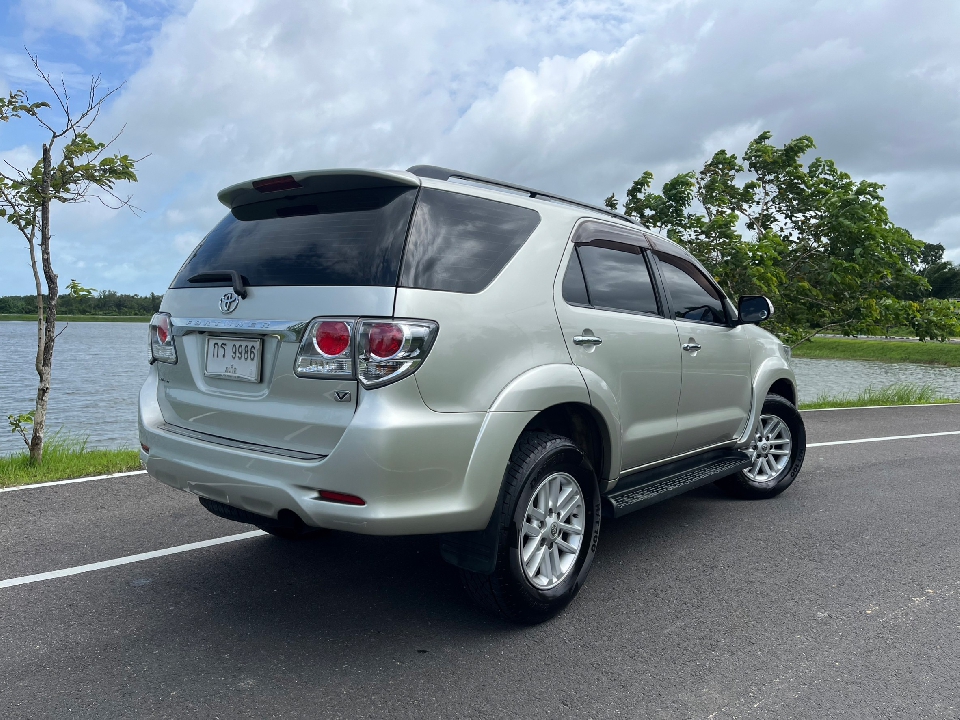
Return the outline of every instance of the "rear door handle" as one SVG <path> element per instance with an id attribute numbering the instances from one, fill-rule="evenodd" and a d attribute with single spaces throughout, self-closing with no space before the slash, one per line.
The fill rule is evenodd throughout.
<path id="1" fill-rule="evenodd" d="M 690 352 L 696 352 L 701 350 L 701 345 L 696 343 L 686 343 L 682 345 L 682 350 Z"/>
<path id="2" fill-rule="evenodd" d="M 593 335 L 578 335 L 573 337 L 573 343 L 580 346 L 587 345 L 599 345 L 603 342 L 601 338 Z"/>

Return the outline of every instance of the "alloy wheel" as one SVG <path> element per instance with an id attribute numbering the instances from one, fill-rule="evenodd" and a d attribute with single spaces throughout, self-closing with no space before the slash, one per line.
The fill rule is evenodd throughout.
<path id="1" fill-rule="evenodd" d="M 570 474 L 559 472 L 550 475 L 543 480 L 531 496 L 520 531 L 519 546 L 520 562 L 527 580 L 538 589 L 543 590 L 551 588 L 561 583 L 575 565 L 583 543 L 585 520 L 585 506 L 582 492 L 576 480 Z"/>
<path id="2" fill-rule="evenodd" d="M 762 415 L 754 438 L 748 450 L 753 464 L 742 472 L 752 484 L 763 487 L 768 487 L 775 482 L 789 464 L 792 450 L 792 436 L 789 428 L 782 418 L 775 415 Z"/>

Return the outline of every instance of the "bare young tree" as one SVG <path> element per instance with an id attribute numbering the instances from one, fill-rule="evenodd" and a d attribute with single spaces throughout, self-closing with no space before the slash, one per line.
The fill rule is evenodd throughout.
<path id="1" fill-rule="evenodd" d="M 17 229 L 26 240 L 34 279 L 38 312 L 36 367 L 39 380 L 34 411 L 8 418 L 14 430 L 19 432 L 27 445 L 32 461 L 38 463 L 42 461 L 45 424 L 51 384 L 54 348 L 57 337 L 56 324 L 59 286 L 51 255 L 51 203 L 73 204 L 95 199 L 112 209 L 126 208 L 136 212 L 130 197 L 120 197 L 113 190 L 120 181 L 136 182 L 135 166 L 142 158 L 135 160 L 124 154 L 107 154 L 120 133 L 105 143 L 97 142 L 88 133 L 106 102 L 120 87 L 101 92 L 101 77 L 92 77 L 85 101 L 79 111 L 74 107 L 63 78 L 57 85 L 41 68 L 38 58 L 28 52 L 36 71 L 55 102 L 31 102 L 26 90 L 12 90 L 7 98 L 0 97 L 0 121 L 7 122 L 13 119 L 32 118 L 48 138 L 42 145 L 40 157 L 30 169 L 21 169 L 7 162 L 0 170 L 0 216 Z M 33 426 L 29 439 L 25 426 Z M 60 151 L 54 163 L 55 148 Z"/>

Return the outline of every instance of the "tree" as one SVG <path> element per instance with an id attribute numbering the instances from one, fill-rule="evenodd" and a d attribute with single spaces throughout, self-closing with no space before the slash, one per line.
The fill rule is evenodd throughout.
<path id="1" fill-rule="evenodd" d="M 654 176 L 647 170 L 628 189 L 623 211 L 682 245 L 698 258 L 730 295 L 765 294 L 772 298 L 778 313 L 769 327 L 794 345 L 828 329 L 847 334 L 883 332 L 889 326 L 910 326 L 921 339 L 944 339 L 960 331 L 960 305 L 929 296 L 930 285 L 918 270 L 926 245 L 890 221 L 878 183 L 854 179 L 830 161 L 818 157 L 804 167 L 800 159 L 815 147 L 813 139 L 803 135 L 778 148 L 770 144 L 771 133 L 763 132 L 749 144 L 741 159 L 725 150 L 718 150 L 699 172 L 684 172 L 665 182 L 660 193 L 650 192 Z M 613 194 L 607 200 L 608 207 L 619 207 Z"/>
<path id="2" fill-rule="evenodd" d="M 49 75 L 41 70 L 37 57 L 30 55 L 37 73 L 56 101 L 59 120 L 46 119 L 53 109 L 48 101 L 31 102 L 25 90 L 12 91 L 7 98 L 0 97 L 0 121 L 5 122 L 15 119 L 32 118 L 48 139 L 42 145 L 40 157 L 30 169 L 20 169 L 8 163 L 0 172 L 0 216 L 17 229 L 26 240 L 34 279 L 38 314 L 36 368 L 39 378 L 35 407 L 33 412 L 17 416 L 19 427 L 13 427 L 24 437 L 32 461 L 38 463 L 42 460 L 46 414 L 50 393 L 59 291 L 58 276 L 54 270 L 51 249 L 52 236 L 50 211 L 52 203 L 70 204 L 84 202 L 93 198 L 114 209 L 125 207 L 134 210 L 129 197 L 121 198 L 113 190 L 120 181 L 136 182 L 135 166 L 138 161 L 122 154 L 107 154 L 119 134 L 107 143 L 96 142 L 88 132 L 97 119 L 104 102 L 120 88 L 101 93 L 99 77 L 92 77 L 83 110 L 76 114 L 64 81 L 57 87 Z M 33 423 L 29 441 L 23 425 Z M 54 148 L 59 148 L 59 157 L 54 161 Z"/>
<path id="3" fill-rule="evenodd" d="M 960 299 L 960 268 L 949 261 L 943 259 L 945 248 L 940 244 L 932 244 L 926 243 L 922 251 L 920 261 L 917 271 L 925 278 L 930 285 L 930 296 L 934 298 L 947 299 Z"/>

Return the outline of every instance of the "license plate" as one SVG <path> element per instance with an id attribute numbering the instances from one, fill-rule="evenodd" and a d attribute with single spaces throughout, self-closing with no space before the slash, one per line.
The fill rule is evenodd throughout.
<path id="1" fill-rule="evenodd" d="M 206 344 L 205 376 L 256 383 L 260 381 L 262 339 L 231 338 L 225 337 L 207 337 Z"/>

